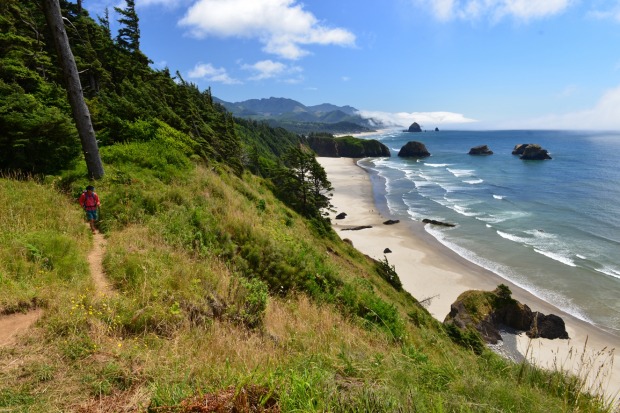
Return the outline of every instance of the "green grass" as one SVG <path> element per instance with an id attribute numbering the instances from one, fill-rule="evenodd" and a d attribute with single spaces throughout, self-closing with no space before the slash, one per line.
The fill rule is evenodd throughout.
<path id="1" fill-rule="evenodd" d="M 314 227 L 275 199 L 265 182 L 249 174 L 238 177 L 221 168 L 174 161 L 181 153 L 169 148 L 174 174 L 133 165 L 124 151 L 140 150 L 143 164 L 152 166 L 161 152 L 140 142 L 104 151 L 107 176 L 95 184 L 102 201 L 101 227 L 108 241 L 103 267 L 116 293 L 102 298 L 95 293 L 86 262 L 91 240 L 75 198 L 86 183 L 82 166 L 44 184 L 0 178 L 0 307 L 4 313 L 42 306 L 46 315 L 12 348 L 0 348 L 0 408 L 10 411 L 71 411 L 105 404 L 112 411 L 128 404 L 142 411 L 173 411 L 184 399 L 254 386 L 277 400 L 282 411 L 523 412 L 612 411 L 602 400 L 580 393 L 581 383 L 562 374 L 513 364 L 482 348 L 479 355 L 454 343 L 443 327 L 406 292 L 395 289 L 389 263 L 378 265 L 335 237 L 317 237 Z"/>

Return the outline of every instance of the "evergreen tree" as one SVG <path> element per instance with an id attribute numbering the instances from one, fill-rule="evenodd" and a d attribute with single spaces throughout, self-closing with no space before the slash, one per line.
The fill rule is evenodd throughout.
<path id="1" fill-rule="evenodd" d="M 139 19 L 135 9 L 135 0 L 125 0 L 126 4 L 126 8 L 114 7 L 114 10 L 121 16 L 118 20 L 121 26 L 116 39 L 118 45 L 122 48 L 131 52 L 138 52 L 140 48 L 140 40 Z"/>
<path id="2" fill-rule="evenodd" d="M 330 207 L 330 196 L 329 191 L 333 190 L 325 171 L 315 158 L 313 153 L 308 148 L 301 146 L 291 147 L 284 156 L 284 167 L 275 179 L 276 187 L 282 199 L 294 208 L 303 214 L 310 217 L 320 217 L 323 209 Z"/>

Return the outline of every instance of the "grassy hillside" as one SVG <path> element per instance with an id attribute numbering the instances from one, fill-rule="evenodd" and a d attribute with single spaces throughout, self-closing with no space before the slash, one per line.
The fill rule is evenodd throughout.
<path id="1" fill-rule="evenodd" d="M 137 45 L 119 43 L 104 18 L 98 24 L 73 2 L 60 1 L 98 139 L 105 170 L 104 178 L 94 183 L 102 201 L 100 226 L 105 242 L 89 233 L 76 199 L 89 182 L 48 29 L 37 2 L 0 1 L 0 329 L 14 314 L 41 311 L 42 317 L 13 343 L 0 346 L 0 412 L 234 411 L 317 411 L 522 412 L 611 411 L 601 400 L 581 393 L 581 383 L 560 373 L 550 373 L 506 361 L 485 348 L 474 333 L 442 326 L 404 290 L 389 263 L 372 261 L 338 238 L 321 214 L 328 202 L 329 181 L 303 144 L 303 137 L 256 122 L 235 120 L 204 91 L 165 70 L 153 70 Z M 99 288 L 93 278 L 101 268 L 112 287 L 111 293 Z M 89 253 L 103 250 L 102 269 Z M 229 408 L 206 410 L 204 401 Z"/>
<path id="2" fill-rule="evenodd" d="M 86 264 L 91 238 L 75 200 L 85 182 L 83 165 L 42 182 L 0 179 L 0 313 L 8 313 L 42 307 L 45 315 L 13 346 L 0 348 L 0 408 L 4 411 L 187 411 L 199 398 L 250 395 L 234 403 L 262 403 L 264 411 L 320 411 L 523 412 L 607 411 L 599 401 L 579 393 L 579 382 L 558 373 L 546 373 L 524 365 L 513 364 L 485 349 L 456 345 L 453 339 L 467 344 L 467 338 L 445 330 L 407 293 L 383 279 L 388 266 L 370 260 L 333 234 L 318 237 L 316 228 L 272 196 L 268 182 L 247 173 L 237 177 L 224 166 L 195 163 L 173 148 L 163 160 L 156 144 L 136 143 L 102 148 L 107 173 L 96 189 L 102 200 L 101 227 L 108 242 L 102 264 L 115 292 L 101 297 L 97 292 Z"/>

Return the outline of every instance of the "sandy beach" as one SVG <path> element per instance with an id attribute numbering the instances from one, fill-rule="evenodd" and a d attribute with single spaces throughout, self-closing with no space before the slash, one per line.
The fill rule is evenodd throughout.
<path id="1" fill-rule="evenodd" d="M 371 183 L 367 172 L 349 158 L 317 158 L 326 171 L 334 189 L 332 203 L 336 212 L 331 215 L 334 230 L 343 238 L 348 238 L 358 250 L 376 259 L 381 259 L 385 256 L 397 271 L 405 289 L 420 301 L 429 299 L 428 311 L 439 321 L 443 321 L 450 310 L 450 306 L 462 292 L 473 289 L 480 290 L 492 290 L 501 283 L 508 285 L 513 293 L 514 298 L 527 305 L 534 311 L 559 315 L 565 321 L 570 340 L 530 339 L 524 334 L 517 336 L 517 349 L 529 361 L 545 368 L 569 370 L 587 379 L 589 392 L 603 393 L 614 400 L 620 410 L 620 363 L 613 363 L 613 348 L 620 348 L 620 343 L 617 337 L 565 313 L 497 275 L 466 260 L 440 243 L 424 230 L 424 224 L 420 222 L 403 222 L 393 225 L 384 225 L 383 222 L 394 217 L 380 215 L 374 203 Z M 372 228 L 354 231 L 341 231 L 345 229 L 369 224 Z M 348 215 L 342 220 L 334 220 L 335 214 L 344 212 Z M 387 247 L 392 253 L 383 254 Z"/>

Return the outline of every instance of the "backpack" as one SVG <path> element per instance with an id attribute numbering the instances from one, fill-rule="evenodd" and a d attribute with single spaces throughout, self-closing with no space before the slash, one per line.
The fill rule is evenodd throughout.
<path id="1" fill-rule="evenodd" d="M 84 206 L 83 204 L 84 209 L 89 210 L 95 210 L 97 207 L 97 197 L 95 193 L 94 192 L 90 195 L 89 196 L 88 191 L 83 191 L 84 197 Z M 90 205 L 89 203 L 89 199 L 92 199 L 92 203 Z"/>

